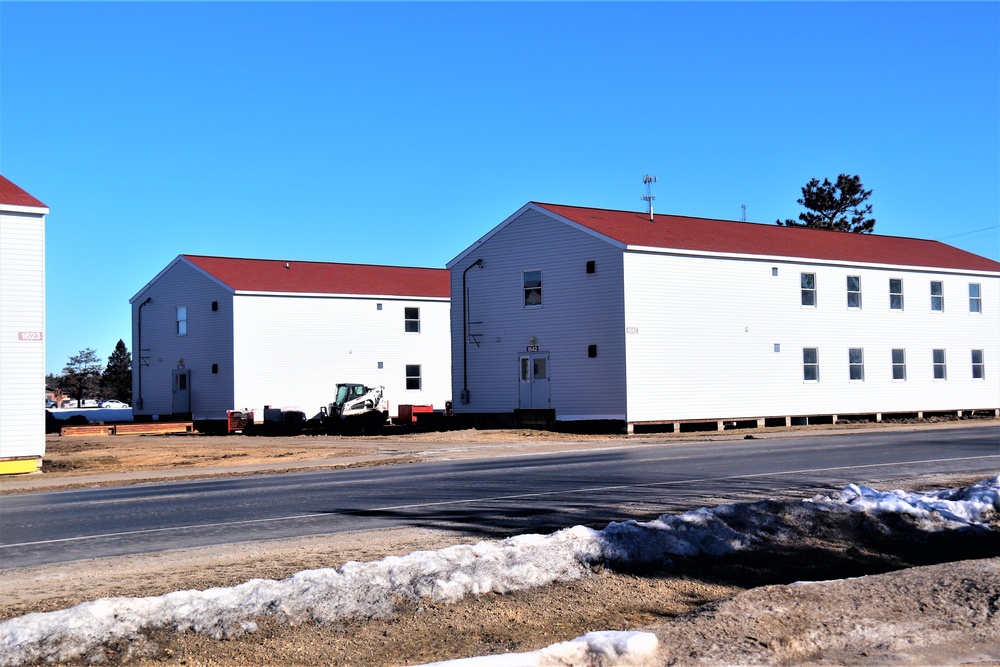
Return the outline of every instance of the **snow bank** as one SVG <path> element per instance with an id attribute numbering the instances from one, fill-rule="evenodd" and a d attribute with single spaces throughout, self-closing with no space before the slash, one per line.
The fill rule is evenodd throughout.
<path id="1" fill-rule="evenodd" d="M 421 667 L 623 667 L 646 665 L 655 654 L 658 646 L 658 638 L 652 633 L 629 631 L 603 631 L 593 632 L 573 640 L 554 644 L 540 650 L 527 653 L 504 654 L 429 663 Z"/>
<path id="2" fill-rule="evenodd" d="M 653 521 L 612 523 L 600 531 L 578 525 L 549 535 L 524 535 L 499 541 L 449 547 L 436 551 L 423 551 L 367 563 L 349 562 L 339 568 L 302 571 L 282 581 L 258 579 L 230 588 L 182 591 L 148 598 L 104 598 L 59 611 L 25 615 L 0 623 L 0 665 L 7 667 L 43 660 L 101 659 L 105 645 L 123 643 L 143 650 L 150 631 L 195 632 L 218 639 L 256 631 L 256 620 L 268 616 L 287 623 L 310 621 L 326 623 L 391 615 L 398 601 L 430 600 L 450 603 L 471 594 L 522 590 L 585 577 L 595 565 L 627 565 L 670 562 L 675 557 L 720 556 L 770 540 L 781 540 L 790 516 L 808 526 L 812 516 L 822 513 L 828 521 L 849 521 L 859 513 L 884 523 L 886 532 L 891 532 L 901 516 L 911 519 L 910 530 L 989 530 L 985 524 L 1000 514 L 1000 475 L 970 487 L 926 493 L 882 492 L 852 484 L 837 493 L 795 503 L 760 502 L 698 509 L 678 515 L 664 515 Z M 777 504 L 784 511 L 783 525 L 774 518 Z M 582 650 L 575 644 L 557 650 Z"/>

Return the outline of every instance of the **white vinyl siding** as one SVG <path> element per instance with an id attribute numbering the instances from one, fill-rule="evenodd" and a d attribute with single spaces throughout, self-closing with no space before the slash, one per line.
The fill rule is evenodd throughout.
<path id="1" fill-rule="evenodd" d="M 504 228 L 451 265 L 453 393 L 456 413 L 510 413 L 519 407 L 519 355 L 535 344 L 542 353 L 547 352 L 552 407 L 558 419 L 625 419 L 624 343 L 625 335 L 621 251 L 610 244 L 531 209 L 512 217 Z M 524 271 L 540 271 L 543 286 L 542 307 L 524 308 Z M 468 293 L 469 341 L 463 346 L 463 319 L 462 282 L 464 271 Z M 467 374 L 471 403 L 461 403 L 464 370 Z M 590 346 L 597 345 L 597 357 L 588 357 Z M 472 266 L 477 259 L 483 259 L 483 268 Z M 587 273 L 589 261 L 594 261 L 593 273 Z"/>
<path id="2" fill-rule="evenodd" d="M 0 213 L 0 458 L 42 457 L 45 450 L 45 414 L 44 410 L 45 382 L 45 209 L 36 209 L 32 212 L 5 208 Z"/>
<path id="3" fill-rule="evenodd" d="M 351 297 L 236 295 L 234 306 L 234 326 L 235 404 L 259 411 L 264 405 L 301 410 L 308 419 L 317 415 L 320 408 L 333 400 L 336 383 L 354 382 L 385 387 L 391 417 L 397 414 L 399 404 L 432 405 L 440 411 L 451 397 L 451 381 L 448 300 L 433 300 Z M 420 336 L 407 333 L 402 323 L 408 308 L 420 308 Z M 406 365 L 419 364 L 422 370 L 420 390 L 407 390 Z"/>
<path id="4" fill-rule="evenodd" d="M 802 308 L 799 299 L 802 273 L 816 273 L 816 285 L 844 285 L 847 275 L 859 276 L 863 285 L 887 285 L 899 270 L 790 263 L 774 277 L 773 264 L 747 259 L 627 252 L 625 258 L 626 325 L 639 333 L 627 336 L 629 420 L 637 422 L 822 414 L 855 414 L 995 407 L 1000 384 L 989 372 L 984 383 L 934 382 L 930 367 L 931 349 L 983 349 L 987 359 L 1000 347 L 1000 318 L 991 314 L 989 304 L 1000 302 L 1000 279 L 981 277 L 985 316 L 979 319 L 948 311 L 931 313 L 929 309 L 891 310 L 888 299 L 844 319 L 844 301 L 818 298 L 816 308 Z M 905 280 L 926 285 L 931 279 L 943 281 L 945 293 L 952 282 L 965 291 L 968 276 L 912 271 Z M 819 349 L 822 381 L 803 383 L 802 348 Z M 847 360 L 850 347 L 865 350 L 865 381 L 851 384 L 849 364 L 832 360 Z M 911 363 L 906 383 L 893 377 L 892 349 L 905 349 Z M 919 369 L 911 365 L 925 358 L 927 365 Z"/>

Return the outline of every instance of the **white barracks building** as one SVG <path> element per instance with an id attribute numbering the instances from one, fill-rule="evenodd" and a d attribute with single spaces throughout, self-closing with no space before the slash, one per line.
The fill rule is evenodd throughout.
<path id="1" fill-rule="evenodd" d="M 849 416 L 873 420 L 897 414 L 980 411 L 997 414 L 1000 403 L 1000 263 L 933 241 L 694 218 L 536 203 L 528 203 L 451 261 L 453 394 L 456 414 L 543 416 L 551 420 L 614 420 L 627 427 L 659 425 L 672 430 L 739 425 L 777 425 L 828 422 Z"/>
<path id="2" fill-rule="evenodd" d="M 227 410 L 254 410 L 259 422 L 265 406 L 298 410 L 311 419 L 335 397 L 337 383 L 352 382 L 385 386 L 391 416 L 400 404 L 429 405 L 441 411 L 451 396 L 448 271 L 441 269 L 180 255 L 132 298 L 133 412 L 138 419 L 182 416 L 198 421 L 226 420 Z"/>
<path id="3" fill-rule="evenodd" d="M 45 341 L 45 217 L 50 211 L 43 203 L 4 177 L 0 175 L 0 474 L 35 472 L 40 468 L 45 449 Z"/>

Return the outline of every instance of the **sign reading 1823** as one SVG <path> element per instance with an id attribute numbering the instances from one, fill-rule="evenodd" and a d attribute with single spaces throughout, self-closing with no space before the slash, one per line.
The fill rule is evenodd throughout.
<path id="1" fill-rule="evenodd" d="M 25 341 L 39 341 L 43 340 L 43 333 L 39 331 L 19 331 L 18 334 L 18 340 Z"/>

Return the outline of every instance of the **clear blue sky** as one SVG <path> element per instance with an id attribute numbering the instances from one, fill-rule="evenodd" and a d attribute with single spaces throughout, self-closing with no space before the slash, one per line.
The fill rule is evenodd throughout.
<path id="1" fill-rule="evenodd" d="M 180 253 L 440 267 L 529 200 L 642 211 L 643 174 L 657 174 L 657 212 L 732 219 L 769 223 L 798 216 L 800 189 L 809 179 L 856 173 L 871 190 L 877 233 L 937 239 L 1000 260 L 1000 3 L 357 3 L 1 3 L 0 9 L 0 172 L 50 206 L 47 228 L 47 371 L 59 372 L 73 353 L 92 346 L 105 361 L 120 337 L 131 349 L 129 299 Z"/>

